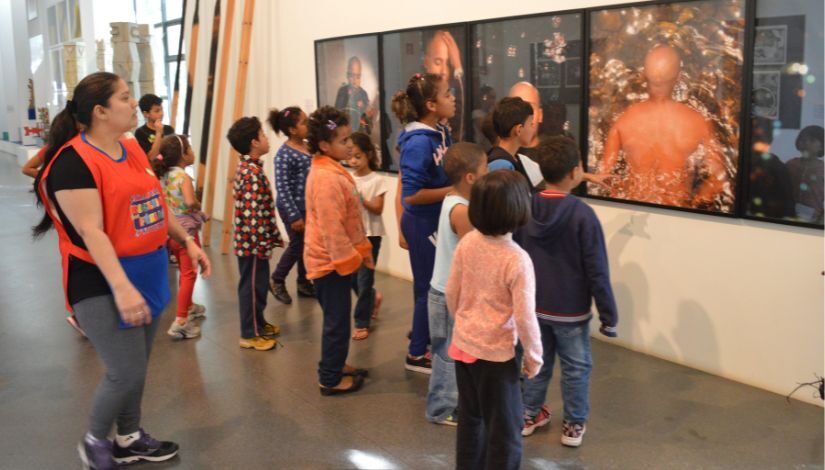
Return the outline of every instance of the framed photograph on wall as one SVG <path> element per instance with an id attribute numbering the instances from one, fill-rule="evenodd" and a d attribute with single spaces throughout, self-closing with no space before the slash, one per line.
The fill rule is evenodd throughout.
<path id="1" fill-rule="evenodd" d="M 363 132 L 370 136 L 371 140 L 376 147 L 379 160 L 381 159 L 380 69 L 379 38 L 377 34 L 364 35 L 315 41 L 316 79 L 317 102 L 319 107 L 327 105 L 343 110 L 348 114 L 353 132 Z"/>
<path id="2" fill-rule="evenodd" d="M 751 117 L 749 125 L 749 141 L 745 147 L 746 178 L 742 205 L 745 218 L 822 229 L 825 221 L 825 166 L 823 160 L 825 117 L 823 110 L 825 99 L 821 79 L 825 74 L 825 47 L 823 43 L 825 6 L 822 2 L 775 2 L 768 0 L 756 0 L 751 101 Z"/>
<path id="3" fill-rule="evenodd" d="M 539 132 L 530 147 L 520 149 L 519 153 L 535 160 L 534 148 L 542 135 L 567 135 L 580 142 L 582 57 L 583 11 L 574 11 L 557 14 L 546 14 L 475 22 L 471 25 L 470 42 L 472 130 L 468 138 L 489 150 L 492 146 L 489 136 L 485 136 L 483 130 L 484 120 L 492 111 L 497 101 L 508 96 L 518 96 L 532 105 Z"/>
<path id="4" fill-rule="evenodd" d="M 467 95 L 465 74 L 467 61 L 466 50 L 467 25 L 463 23 L 453 25 L 435 26 L 383 33 L 381 37 L 383 76 L 383 88 L 384 92 L 382 118 L 384 125 L 383 143 L 384 157 L 381 168 L 391 171 L 398 171 L 400 154 L 397 145 L 398 138 L 404 127 L 391 110 L 391 101 L 394 94 L 405 89 L 411 77 L 418 73 L 433 73 L 441 76 L 445 80 L 456 99 L 456 115 L 448 123 L 454 143 L 466 139 L 466 111 Z"/>
<path id="5" fill-rule="evenodd" d="M 787 61 L 788 35 L 788 27 L 784 24 L 776 24 L 772 25 L 756 26 L 755 31 L 753 59 L 754 66 L 771 65 L 785 65 Z"/>
<path id="6" fill-rule="evenodd" d="M 775 120 L 779 118 L 780 100 L 780 88 L 781 72 L 778 70 L 757 70 L 753 72 L 752 91 L 752 114 L 757 117 L 761 117 Z"/>
<path id="7" fill-rule="evenodd" d="M 605 178 L 605 186 L 588 185 L 586 194 L 609 199 L 725 215 L 734 215 L 739 163 L 743 92 L 746 0 L 696 0 L 589 10 L 588 152 L 587 161 L 589 171 Z"/>

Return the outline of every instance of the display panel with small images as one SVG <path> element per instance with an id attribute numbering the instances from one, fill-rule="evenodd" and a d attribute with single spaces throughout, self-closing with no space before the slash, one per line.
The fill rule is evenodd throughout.
<path id="1" fill-rule="evenodd" d="M 823 25 L 824 3 L 804 0 L 792 0 L 779 3 L 768 0 L 756 1 L 751 103 L 750 144 L 745 153 L 748 172 L 744 210 L 748 217 L 781 222 L 822 227 L 825 177 L 825 166 L 823 162 L 823 128 L 825 101 L 823 94 L 825 39 Z"/>
<path id="2" fill-rule="evenodd" d="M 480 22 L 473 25 L 470 42 L 472 100 L 471 131 L 467 137 L 489 151 L 497 137 L 489 120 L 496 103 L 504 97 L 520 97 L 532 105 L 537 131 L 532 143 L 518 152 L 529 157 L 534 157 L 530 151 L 542 136 L 568 136 L 579 142 L 580 130 L 583 65 L 583 48 L 582 37 L 583 13 L 556 14 Z"/>

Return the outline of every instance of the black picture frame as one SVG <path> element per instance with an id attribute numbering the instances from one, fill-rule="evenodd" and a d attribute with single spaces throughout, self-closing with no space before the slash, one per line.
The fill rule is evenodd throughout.
<path id="1" fill-rule="evenodd" d="M 450 120 L 453 142 L 461 141 L 469 121 L 466 106 L 469 94 L 466 75 L 468 60 L 467 52 L 468 46 L 468 22 L 458 22 L 431 26 L 414 27 L 382 32 L 380 38 L 382 61 L 382 91 L 383 95 L 381 112 L 382 128 L 382 153 L 381 170 L 397 174 L 399 169 L 398 160 L 399 154 L 396 142 L 402 126 L 391 110 L 391 98 L 396 92 L 405 89 L 410 78 L 416 73 L 426 72 L 423 65 L 425 50 L 436 33 L 440 31 L 447 31 L 455 42 L 462 66 L 460 79 L 453 74 L 450 83 L 457 102 L 456 118 Z M 450 71 L 454 72 L 453 64 L 449 61 Z"/>
<path id="2" fill-rule="evenodd" d="M 734 185 L 732 210 L 724 212 L 691 207 L 684 207 L 609 197 L 596 194 L 583 183 L 575 192 L 582 197 L 644 207 L 656 207 L 671 210 L 702 214 L 714 217 L 740 218 L 776 224 L 822 229 L 821 225 L 788 220 L 757 217 L 749 214 L 745 203 L 749 194 L 748 180 L 750 165 L 747 151 L 752 145 L 752 131 L 749 121 L 752 114 L 751 98 L 754 88 L 754 72 L 769 71 L 779 65 L 766 62 L 779 62 L 783 55 L 787 62 L 793 55 L 793 44 L 806 28 L 800 26 L 792 15 L 767 20 L 755 18 L 757 0 L 740 0 L 743 6 L 743 28 L 744 35 L 742 57 L 741 95 L 736 97 L 740 103 L 736 124 L 738 131 L 737 157 L 733 158 L 737 171 L 730 182 Z M 382 171 L 398 172 L 389 156 L 388 139 L 392 138 L 389 123 L 389 98 L 397 89 L 385 89 L 384 35 L 414 31 L 428 31 L 452 27 L 464 27 L 462 61 L 465 67 L 465 109 L 463 120 L 464 129 L 471 133 L 473 124 L 470 110 L 478 100 L 479 84 L 476 78 L 476 69 L 485 70 L 486 64 L 471 64 L 473 27 L 479 24 L 526 19 L 534 17 L 550 17 L 578 12 L 582 15 L 580 43 L 582 61 L 579 67 L 581 87 L 569 86 L 576 82 L 575 60 L 561 66 L 561 83 L 570 97 L 577 94 L 582 110 L 579 117 L 579 138 L 584 164 L 589 166 L 588 137 L 590 103 L 591 55 L 590 37 L 594 15 L 602 11 L 663 6 L 673 8 L 681 4 L 709 3 L 722 4 L 722 0 L 660 0 L 649 2 L 636 2 L 598 7 L 550 12 L 542 12 L 533 14 L 401 29 L 318 40 L 318 42 L 372 35 L 378 35 L 380 107 Z M 754 49 L 757 27 L 769 27 L 777 24 L 786 26 L 777 29 L 788 30 L 788 48 L 760 56 L 759 64 L 754 63 Z M 793 100 L 798 99 L 787 92 L 794 85 L 786 74 L 781 74 L 778 85 L 766 74 L 759 78 L 757 85 L 770 83 L 774 89 L 779 88 L 778 102 L 772 112 L 780 114 L 796 109 Z M 316 80 L 319 74 L 316 59 Z M 456 36 L 456 42 L 462 41 Z"/>
<path id="3" fill-rule="evenodd" d="M 598 170 L 602 148 L 615 121 L 630 105 L 647 100 L 647 86 L 641 71 L 645 55 L 655 44 L 669 44 L 677 50 L 683 70 L 691 65 L 710 68 L 709 59 L 705 58 L 706 51 L 698 50 L 698 44 L 705 40 L 710 41 L 710 34 L 684 39 L 675 45 L 671 38 L 689 34 L 689 27 L 710 30 L 716 21 L 719 27 L 718 32 L 737 36 L 734 40 L 738 54 L 723 51 L 718 55 L 727 62 L 719 66 L 730 72 L 729 61 L 734 61 L 739 77 L 732 77 L 733 90 L 727 89 L 726 103 L 734 103 L 723 112 L 709 113 L 714 140 L 719 142 L 720 162 L 716 168 L 724 168 L 726 180 L 712 199 L 700 203 L 693 199 L 697 182 L 712 180 L 695 178 L 689 172 L 668 182 L 677 188 L 657 185 L 661 178 L 652 168 L 644 178 L 636 178 L 639 174 L 627 173 L 614 176 L 612 192 L 606 192 L 591 184 L 586 186 L 585 197 L 726 217 L 737 217 L 741 213 L 738 203 L 740 199 L 743 136 L 742 125 L 746 111 L 744 99 L 749 89 L 746 76 L 747 40 L 754 23 L 747 20 L 753 1 L 723 2 L 712 0 L 668 0 L 655 2 L 632 3 L 587 9 L 587 52 L 588 60 L 586 101 L 587 110 L 588 147 L 582 151 L 588 169 Z M 616 100 L 619 104 L 607 110 L 598 108 L 605 103 L 594 97 L 594 87 L 608 83 L 603 77 L 612 75 L 615 84 L 632 86 L 597 95 Z M 677 100 L 697 107 L 696 83 L 684 84 L 677 81 Z M 629 66 L 614 57 L 601 57 L 609 50 L 640 56 Z M 709 101 L 701 110 L 692 109 L 692 120 L 698 122 L 699 115 L 717 109 L 711 96 L 705 95 L 704 99 Z M 596 28 L 602 28 L 611 34 L 593 37 Z M 700 60 L 685 67 L 685 58 Z M 718 13 L 733 7 L 727 18 Z M 698 144 L 691 156 L 701 153 Z M 625 194 L 615 189 L 621 183 Z M 679 80 L 687 81 L 682 73 Z"/>
<path id="4" fill-rule="evenodd" d="M 381 104 L 383 93 L 381 86 L 382 63 L 381 58 L 380 35 L 373 33 L 322 39 L 314 41 L 316 82 L 316 102 L 319 107 L 327 105 L 342 109 L 350 116 L 350 122 L 353 132 L 361 131 L 367 133 L 375 146 L 379 162 L 382 160 Z M 360 70 L 357 75 L 353 74 L 359 66 Z M 354 82 L 360 86 L 354 87 Z"/>

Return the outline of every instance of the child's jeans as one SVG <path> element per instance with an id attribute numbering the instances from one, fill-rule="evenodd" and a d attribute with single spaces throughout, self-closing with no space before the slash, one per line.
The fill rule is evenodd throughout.
<path id="1" fill-rule="evenodd" d="M 315 280 L 316 295 L 323 311 L 323 330 L 321 342 L 321 358 L 318 369 L 319 381 L 322 386 L 329 387 L 335 387 L 341 382 L 343 369 L 347 358 L 350 339 L 351 307 L 351 275 L 341 276 L 334 271 Z"/>
<path id="2" fill-rule="evenodd" d="M 521 396 L 519 384 L 519 369 L 514 359 L 503 362 L 493 362 L 479 359 L 470 364 L 459 361 L 454 362 L 459 393 L 459 411 L 456 444 L 456 468 L 460 470 L 492 469 L 515 470 L 520 467 L 522 452 L 522 430 L 523 424 Z"/>
<path id="3" fill-rule="evenodd" d="M 303 259 L 304 243 L 305 230 L 297 232 L 292 229 L 291 225 L 286 219 L 282 217 L 289 241 L 281 256 L 275 270 L 272 274 L 271 278 L 273 282 L 282 284 L 295 264 L 297 264 L 297 280 L 298 284 L 305 284 L 309 282 L 306 278 L 306 271 Z"/>
<path id="4" fill-rule="evenodd" d="M 432 370 L 430 378 L 425 415 L 428 420 L 432 422 L 442 421 L 455 412 L 458 402 L 458 392 L 456 381 L 454 360 L 448 355 L 448 349 L 452 338 L 453 320 L 448 312 L 445 295 L 432 287 L 428 295 L 428 314 L 432 356 Z"/>
<path id="5" fill-rule="evenodd" d="M 411 339 L 408 351 L 409 355 L 418 357 L 426 354 L 429 337 L 427 305 L 428 301 L 428 293 L 433 273 L 435 258 L 435 245 L 434 238 L 438 225 L 438 219 L 419 215 L 414 215 L 405 210 L 401 219 L 401 229 L 409 247 L 409 254 L 413 277 L 414 297 L 414 307 Z"/>
<path id="6" fill-rule="evenodd" d="M 375 270 L 362 266 L 356 273 L 352 275 L 352 288 L 357 296 L 357 301 L 354 312 L 355 324 L 355 328 L 369 328 L 372 314 L 374 308 L 376 292 L 374 288 L 374 278 Z M 377 263 L 378 256 L 380 249 L 382 237 L 378 236 L 370 236 L 368 238 L 372 246 L 372 251 L 373 261 Z"/>
<path id="7" fill-rule="evenodd" d="M 269 269 L 269 259 L 253 256 L 237 257 L 240 277 L 238 289 L 241 333 L 241 337 L 247 339 L 260 336 L 266 323 L 263 313 L 267 304 Z"/>
<path id="8" fill-rule="evenodd" d="M 523 384 L 523 393 L 524 411 L 526 415 L 535 416 L 545 402 L 548 386 L 552 376 L 555 356 L 559 356 L 561 373 L 561 388 L 564 407 L 564 420 L 571 423 L 585 423 L 589 413 L 589 379 L 592 367 L 589 325 L 588 323 L 570 326 L 553 325 L 539 322 L 543 347 L 543 365 L 538 375 L 532 379 L 526 379 Z"/>
<path id="9" fill-rule="evenodd" d="M 193 266 L 192 260 L 188 255 L 185 245 L 182 245 L 171 239 L 169 241 L 169 247 L 172 253 L 177 258 L 180 271 L 179 288 L 177 299 L 177 304 L 176 317 L 186 319 L 188 316 L 188 311 L 192 304 L 192 297 L 194 288 L 197 278 L 197 266 Z M 199 236 L 197 234 L 193 237 L 195 242 L 200 247 Z"/>

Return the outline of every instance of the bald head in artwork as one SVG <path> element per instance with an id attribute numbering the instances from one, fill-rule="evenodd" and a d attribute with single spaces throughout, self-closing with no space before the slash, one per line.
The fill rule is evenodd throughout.
<path id="1" fill-rule="evenodd" d="M 677 51 L 670 46 L 660 45 L 650 50 L 645 58 L 644 65 L 644 76 L 648 83 L 648 87 L 651 97 L 655 99 L 670 98 L 674 87 L 681 71 L 681 59 Z"/>
<path id="2" fill-rule="evenodd" d="M 724 189 L 728 178 L 722 157 L 722 150 L 710 122 L 700 113 L 684 103 L 675 101 L 672 96 L 681 71 L 681 57 L 675 48 L 665 45 L 656 45 L 645 55 L 643 75 L 647 83 L 648 99 L 637 102 L 626 108 L 615 121 L 608 132 L 599 169 L 600 174 L 616 174 L 620 157 L 624 161 L 627 177 L 613 179 L 609 195 L 638 201 L 684 207 L 709 207 Z M 692 163 L 693 155 L 697 158 L 698 164 Z"/>
<path id="3" fill-rule="evenodd" d="M 510 89 L 508 95 L 510 97 L 519 97 L 531 105 L 533 109 L 535 125 L 538 127 L 543 121 L 543 112 L 541 106 L 541 99 L 538 89 L 532 84 L 526 81 L 522 81 L 513 85 Z M 531 143 L 531 147 L 538 143 L 538 132 L 533 140 L 535 141 Z"/>

